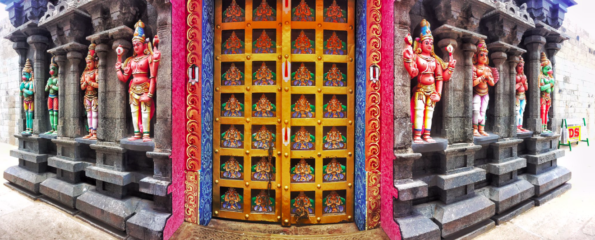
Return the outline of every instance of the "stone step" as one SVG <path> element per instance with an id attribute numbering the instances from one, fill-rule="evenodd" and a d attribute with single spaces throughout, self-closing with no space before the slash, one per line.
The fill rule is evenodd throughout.
<path id="1" fill-rule="evenodd" d="M 496 213 L 500 214 L 509 209 L 529 199 L 534 196 L 534 186 L 524 179 L 520 179 L 511 184 L 505 186 L 499 187 L 495 187 L 491 186 L 484 188 L 488 191 L 482 192 L 481 190 L 477 190 L 476 193 L 481 194 L 487 197 L 496 204 Z"/>
<path id="2" fill-rule="evenodd" d="M 39 163 L 43 163 L 47 162 L 48 156 L 47 154 L 42 154 L 34 153 L 22 150 L 10 150 L 10 156 L 16 158 L 29 162 L 38 164 Z"/>
<path id="3" fill-rule="evenodd" d="M 86 167 L 91 166 L 92 166 L 92 164 L 87 162 L 78 161 L 74 161 L 55 156 L 53 157 L 48 158 L 48 165 L 53 167 L 59 169 L 70 172 L 77 172 L 84 171 Z"/>
<path id="4" fill-rule="evenodd" d="M 540 196 L 536 197 L 534 201 L 536 206 L 540 206 L 549 201 L 559 196 L 567 191 L 571 189 L 571 187 L 572 187 L 570 183 L 566 183 Z"/>
<path id="5" fill-rule="evenodd" d="M 141 178 L 139 185 L 139 191 L 145 193 L 153 195 L 162 196 L 167 196 L 168 192 L 167 189 L 171 183 L 170 181 L 166 181 L 155 179 L 152 177 L 146 177 L 142 179 Z"/>
<path id="6" fill-rule="evenodd" d="M 507 210 L 500 214 L 493 216 L 491 219 L 495 221 L 496 225 L 499 225 L 506 222 L 511 220 L 515 217 L 529 210 L 535 206 L 535 202 L 532 200 L 528 200 L 512 208 Z"/>
<path id="7" fill-rule="evenodd" d="M 487 172 L 496 175 L 500 175 L 514 171 L 520 169 L 525 168 L 527 165 L 526 159 L 522 158 L 517 158 L 505 162 L 499 163 L 491 163 L 487 164 Z"/>
<path id="8" fill-rule="evenodd" d="M 161 212 L 153 210 L 152 204 L 144 201 L 139 204 L 139 209 L 136 214 L 126 221 L 126 229 L 128 235 L 137 239 L 163 239 L 163 232 L 167 221 L 171 214 L 165 212 Z"/>
<path id="9" fill-rule="evenodd" d="M 535 154 L 533 155 L 529 154 L 522 156 L 527 159 L 527 163 L 529 164 L 533 164 L 537 165 L 557 159 L 565 156 L 565 151 L 562 149 L 558 149 L 548 152 L 539 154 Z"/>
<path id="10" fill-rule="evenodd" d="M 126 222 L 135 212 L 141 200 L 135 197 L 128 197 L 124 199 L 118 199 L 103 195 L 93 190 L 84 193 L 76 199 L 76 208 L 87 215 L 121 231 L 126 231 Z"/>
<path id="11" fill-rule="evenodd" d="M 549 170 L 540 174 L 535 175 L 531 174 L 524 174 L 519 177 L 525 179 L 535 187 L 535 196 L 540 196 L 545 193 L 565 183 L 571 179 L 571 172 L 564 167 L 560 166 L 556 166 L 556 167 Z"/>
<path id="12" fill-rule="evenodd" d="M 463 172 L 451 174 L 441 175 L 436 175 L 436 186 L 443 190 L 447 190 L 467 185 L 472 184 L 476 182 L 482 181 L 486 179 L 486 171 L 482 169 L 478 168 L 474 168 L 470 170 Z"/>
<path id="13" fill-rule="evenodd" d="M 124 172 L 107 169 L 101 167 L 95 166 L 90 166 L 85 169 L 86 176 L 94 179 L 102 181 L 120 186 L 124 186 L 134 182 L 134 174 L 130 172 Z"/>
<path id="14" fill-rule="evenodd" d="M 56 201 L 61 204 L 73 209 L 76 207 L 76 198 L 83 194 L 86 191 L 94 189 L 94 186 L 84 183 L 73 184 L 54 178 L 49 178 L 41 183 L 40 188 L 40 192 L 44 195 Z"/>
<path id="15" fill-rule="evenodd" d="M 39 189 L 42 182 L 49 178 L 55 177 L 55 174 L 47 172 L 45 173 L 35 173 L 24 169 L 18 166 L 10 167 L 4 171 L 4 178 L 10 182 L 35 194 L 39 194 L 40 193 Z"/>
<path id="16" fill-rule="evenodd" d="M 436 239 L 440 239 L 440 228 L 431 220 L 422 215 L 418 214 L 414 214 L 414 215 L 406 217 L 398 218 L 394 218 L 394 220 L 399 226 L 401 233 L 401 240 L 417 240 Z"/>

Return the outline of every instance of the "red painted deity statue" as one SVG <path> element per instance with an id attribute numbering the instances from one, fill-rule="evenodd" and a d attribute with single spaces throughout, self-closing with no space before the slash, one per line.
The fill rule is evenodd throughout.
<path id="1" fill-rule="evenodd" d="M 416 39 L 412 49 L 412 41 L 409 34 L 406 39 L 407 47 L 403 50 L 404 65 L 411 77 L 417 77 L 418 84 L 414 89 L 412 100 L 413 139 L 414 143 L 435 142 L 430 136 L 432 120 L 435 104 L 440 101 L 442 92 L 443 81 L 448 81 L 452 75 L 457 61 L 451 56 L 450 61 L 446 63 L 434 53 L 434 40 L 430 30 L 430 24 L 424 19 L 421 23 L 421 31 L 420 38 Z M 448 45 L 447 49 L 452 55 L 452 46 Z"/>
<path id="2" fill-rule="evenodd" d="M 526 99 L 525 92 L 528 91 L 528 84 L 526 75 L 524 73 L 524 61 L 522 57 L 520 57 L 520 61 L 516 67 L 516 99 L 515 106 L 517 114 L 517 132 L 528 132 L 528 130 L 522 128 L 523 122 L 523 116 L 526 104 Z"/>
<path id="3" fill-rule="evenodd" d="M 544 52 L 541 53 L 541 68 L 539 74 L 539 83 L 541 94 L 541 112 L 540 110 L 543 130 L 545 132 L 549 131 L 547 128 L 548 116 L 549 110 L 551 106 L 552 101 L 551 94 L 554 90 L 555 82 L 553 75 L 553 68 L 551 63 Z"/>
<path id="4" fill-rule="evenodd" d="M 473 102 L 473 134 L 475 137 L 488 136 L 484 129 L 486 118 L 486 113 L 488 106 L 489 99 L 488 86 L 495 86 L 498 80 L 498 73 L 496 69 L 489 67 L 488 52 L 487 46 L 484 40 L 480 40 L 477 46 L 477 51 L 473 57 L 473 85 L 474 89 Z"/>
<path id="5" fill-rule="evenodd" d="M 141 138 L 141 130 L 143 141 L 151 141 L 150 136 L 150 121 L 154 112 L 154 105 L 153 96 L 156 90 L 156 80 L 161 55 L 157 47 L 159 43 L 159 39 L 156 34 L 153 41 L 154 48 L 145 36 L 144 30 L 145 24 L 139 20 L 135 25 L 135 33 L 132 42 L 134 54 L 122 63 L 121 56 L 123 51 L 120 45 L 116 50 L 118 55 L 118 60 L 115 66 L 118 78 L 121 82 L 127 82 L 131 77 L 129 92 L 129 100 L 133 120 L 134 134 L 129 140 L 133 141 Z"/>
<path id="6" fill-rule="evenodd" d="M 89 47 L 89 51 L 87 56 L 85 59 L 86 63 L 86 67 L 82 74 L 80 81 L 81 86 L 81 90 L 85 90 L 84 100 L 84 104 L 87 115 L 87 118 L 89 134 L 82 138 L 87 139 L 96 140 L 97 138 L 96 132 L 97 128 L 98 114 L 98 81 L 97 83 L 98 70 L 96 67 L 98 62 L 98 58 L 95 52 L 95 44 L 92 43 Z"/>

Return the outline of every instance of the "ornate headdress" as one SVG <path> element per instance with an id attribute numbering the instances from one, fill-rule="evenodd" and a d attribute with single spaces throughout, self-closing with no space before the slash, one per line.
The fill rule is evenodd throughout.
<path id="1" fill-rule="evenodd" d="M 422 41 L 429 38 L 433 39 L 433 35 L 432 35 L 430 27 L 430 23 L 426 20 L 424 18 L 420 24 L 421 28 L 420 37 L 420 41 Z"/>
<path id="2" fill-rule="evenodd" d="M 420 22 L 421 27 L 420 38 L 416 38 L 416 42 L 415 40 L 413 44 L 413 49 L 415 53 L 420 54 L 421 54 L 420 42 L 421 42 L 426 39 L 433 39 L 433 37 L 431 33 L 430 24 L 427 20 L 423 19 L 421 23 Z M 442 69 L 447 69 L 448 67 L 448 63 L 443 61 L 440 57 L 437 56 L 432 47 L 432 51 L 430 55 L 435 58 L 440 65 L 441 65 Z"/>
<path id="3" fill-rule="evenodd" d="M 24 67 L 22 71 L 23 73 L 26 72 L 31 74 L 30 80 L 34 78 L 32 65 L 31 64 L 30 59 L 26 59 L 26 62 Z"/>
<path id="4" fill-rule="evenodd" d="M 89 49 L 88 54 L 85 59 L 87 60 L 91 60 L 96 61 L 97 59 L 97 57 L 95 53 L 96 44 L 92 43 L 89 46 L 88 51 Z"/>
<path id="5" fill-rule="evenodd" d="M 551 64 L 550 60 L 547 57 L 545 52 L 542 52 L 541 55 L 541 67 L 544 67 Z"/>
<path id="6" fill-rule="evenodd" d="M 524 57 L 519 57 L 519 59 L 520 59 L 518 64 L 516 65 L 523 64 L 524 66 L 525 62 L 524 59 L 522 58 Z"/>
<path id="7" fill-rule="evenodd" d="M 140 19 L 134 26 L 135 28 L 134 34 L 133 41 L 137 39 L 142 42 L 144 43 L 146 38 L 144 29 L 145 25 Z"/>
<path id="8" fill-rule="evenodd" d="M 480 39 L 478 44 L 477 45 L 477 51 L 474 53 L 473 58 L 473 64 L 477 64 L 478 60 L 478 57 L 481 52 L 488 53 L 487 45 L 484 39 Z M 489 59 L 488 59 L 485 64 L 488 65 L 489 63 Z"/>
<path id="9" fill-rule="evenodd" d="M 56 62 L 55 61 L 55 55 L 53 55 L 50 62 L 50 68 L 53 67 L 59 68 L 58 67 L 58 66 Z"/>

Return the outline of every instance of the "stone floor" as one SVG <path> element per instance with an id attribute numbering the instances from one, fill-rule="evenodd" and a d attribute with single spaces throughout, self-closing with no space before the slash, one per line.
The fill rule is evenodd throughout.
<path id="1" fill-rule="evenodd" d="M 475 239 L 486 240 L 520 239 L 524 240 L 541 239 L 595 239 L 595 161 L 595 146 L 588 148 L 584 142 L 579 147 L 575 147 L 571 153 L 567 149 L 566 156 L 558 160 L 558 164 L 566 167 L 572 171 L 572 189 L 561 196 L 541 206 L 528 211 L 507 223 L 501 225 Z M 111 236 L 55 208 L 40 201 L 34 201 L 4 186 L 5 180 L 0 177 L 0 239 L 113 239 Z M 260 225 L 260 232 L 254 227 L 234 222 L 214 221 L 211 227 L 206 227 L 190 224 L 184 224 L 175 234 L 173 239 L 289 239 L 300 238 L 289 234 L 310 234 L 300 239 L 370 239 L 379 240 L 387 238 L 386 234 L 380 229 L 369 232 L 353 232 L 351 226 L 336 226 L 331 225 L 321 226 L 307 230 L 303 228 L 282 228 L 277 225 Z M 0 172 L 11 166 L 18 165 L 18 160 L 9 156 L 9 150 L 16 148 L 12 145 L 0 144 Z M 320 235 L 326 232 L 331 232 L 336 235 Z M 250 232 L 244 231 L 250 228 Z"/>

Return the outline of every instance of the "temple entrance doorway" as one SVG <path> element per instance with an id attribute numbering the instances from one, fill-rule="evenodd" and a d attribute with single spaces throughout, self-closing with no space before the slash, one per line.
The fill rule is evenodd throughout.
<path id="1" fill-rule="evenodd" d="M 321 224 L 353 221 L 354 137 L 354 104 L 355 0 L 223 0 L 216 1 L 215 16 L 214 106 L 213 217 L 251 221 L 279 222 L 285 225 L 298 224 Z"/>

